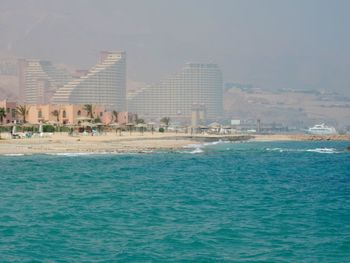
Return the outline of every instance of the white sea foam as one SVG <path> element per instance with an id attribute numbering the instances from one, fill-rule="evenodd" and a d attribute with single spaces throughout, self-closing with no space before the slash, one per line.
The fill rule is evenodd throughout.
<path id="1" fill-rule="evenodd" d="M 196 149 L 188 153 L 193 154 L 197 154 L 205 152 L 201 149 L 203 148 L 196 148 Z"/>
<path id="2" fill-rule="evenodd" d="M 305 151 L 309 152 L 322 153 L 331 154 L 335 153 L 339 153 L 336 149 L 332 148 L 317 148 L 313 149 L 309 149 Z"/>
<path id="3" fill-rule="evenodd" d="M 12 154 L 2 154 L 5 156 L 24 156 L 24 154 L 18 154 L 20 153 L 16 154 L 18 153 L 14 153 Z"/>
<path id="4" fill-rule="evenodd" d="M 220 140 L 218 141 L 203 143 L 204 147 L 205 146 L 215 145 L 224 143 L 228 143 L 228 141 L 224 141 Z"/>
<path id="5" fill-rule="evenodd" d="M 207 142 L 195 144 L 190 144 L 183 147 L 184 148 L 201 148 L 214 145 L 222 144 L 226 143 L 230 143 L 231 142 L 227 141 L 217 140 L 219 141 Z"/>
<path id="6" fill-rule="evenodd" d="M 280 148 L 267 148 L 264 150 L 269 151 L 286 152 L 305 152 L 322 153 L 331 154 L 338 153 L 342 153 L 333 148 L 323 148 L 305 149 L 292 149 L 284 148 L 286 149 Z"/>
<path id="7" fill-rule="evenodd" d="M 196 148 L 200 148 L 204 146 L 204 144 L 190 144 L 183 146 L 183 148 L 190 149 Z"/>
<path id="8" fill-rule="evenodd" d="M 78 153 L 47 153 L 47 155 L 62 156 L 72 157 L 79 156 L 84 156 L 96 154 L 97 153 L 90 152 L 92 153 L 82 153 L 76 152 Z"/>
<path id="9" fill-rule="evenodd" d="M 150 150 L 144 150 L 146 151 L 130 152 L 115 152 L 111 151 L 97 152 L 86 152 L 60 153 L 46 153 L 46 155 L 58 156 L 73 157 L 83 156 L 100 155 L 126 155 L 131 154 L 129 155 L 142 154 L 146 154 L 153 153 L 156 151 Z"/>
<path id="10" fill-rule="evenodd" d="M 180 151 L 180 153 L 186 153 L 195 154 L 199 154 L 204 152 L 203 148 L 205 148 L 209 146 L 217 145 L 223 143 L 227 143 L 226 141 L 218 140 L 220 141 L 208 142 L 196 144 L 190 144 L 183 147 L 183 148 L 188 149 L 195 149 L 192 151 L 188 152 L 184 152 Z"/>
<path id="11" fill-rule="evenodd" d="M 267 151 L 276 151 L 281 152 L 285 151 L 285 149 L 279 148 L 266 148 Z"/>

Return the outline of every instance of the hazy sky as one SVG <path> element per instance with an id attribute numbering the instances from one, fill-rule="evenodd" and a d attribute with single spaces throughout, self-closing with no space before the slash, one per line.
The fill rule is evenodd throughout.
<path id="1" fill-rule="evenodd" d="M 153 82 L 180 69 L 185 62 L 192 61 L 219 63 L 223 71 L 225 81 L 251 83 L 260 88 L 310 88 L 340 91 L 350 95 L 350 1 L 346 0 L 244 0 L 240 1 L 230 0 L 127 0 L 123 1 L 109 0 L 90 1 L 58 0 L 22 0 L 0 0 L 0 49 L 18 56 L 35 57 L 81 67 L 90 67 L 95 63 L 99 50 L 126 50 L 128 57 L 128 77 L 136 81 Z"/>

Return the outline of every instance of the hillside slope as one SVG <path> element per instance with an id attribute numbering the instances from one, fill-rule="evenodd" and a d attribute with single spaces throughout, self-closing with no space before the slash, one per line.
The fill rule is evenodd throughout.
<path id="1" fill-rule="evenodd" d="M 224 106 L 226 113 L 226 117 L 232 119 L 261 119 L 262 122 L 270 123 L 275 122 L 298 127 L 305 127 L 324 122 L 339 127 L 344 127 L 350 125 L 350 99 L 334 93 L 307 92 L 305 91 L 280 91 L 276 92 L 257 90 L 243 90 L 236 88 L 225 90 L 224 102 Z"/>

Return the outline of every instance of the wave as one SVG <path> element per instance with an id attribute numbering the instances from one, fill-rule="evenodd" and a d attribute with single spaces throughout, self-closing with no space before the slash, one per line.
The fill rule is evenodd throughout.
<path id="1" fill-rule="evenodd" d="M 267 148 L 264 150 L 269 151 L 277 151 L 281 152 L 286 151 L 284 149 L 280 148 Z"/>
<path id="2" fill-rule="evenodd" d="M 297 149 L 273 148 L 267 148 L 264 150 L 269 151 L 287 152 L 310 152 L 314 153 L 329 154 L 341 153 L 343 152 L 336 150 L 338 149 L 332 148 L 323 148 L 305 149 Z"/>
<path id="3" fill-rule="evenodd" d="M 224 141 L 220 139 L 221 140 L 211 142 L 207 142 L 195 144 L 190 144 L 183 147 L 185 149 L 194 149 L 191 151 L 180 151 L 178 152 L 183 153 L 198 154 L 206 152 L 203 150 L 208 147 L 221 144 L 231 143 L 233 142 L 228 141 Z M 229 148 L 228 148 L 225 150 L 229 150 Z"/>
<path id="4" fill-rule="evenodd" d="M 207 142 L 195 144 L 189 144 L 183 147 L 184 148 L 196 148 L 200 147 L 201 148 L 209 146 L 217 145 L 220 144 L 231 143 L 230 141 L 226 141 L 218 140 L 219 141 Z"/>
<path id="5" fill-rule="evenodd" d="M 193 154 L 199 154 L 204 152 L 202 148 L 196 148 L 196 149 L 188 153 Z"/>
<path id="6" fill-rule="evenodd" d="M 324 153 L 328 154 L 339 153 L 340 153 L 340 152 L 333 148 L 317 148 L 313 149 L 309 149 L 305 151 L 309 152 Z"/>
<path id="7" fill-rule="evenodd" d="M 84 156 L 96 154 L 97 153 L 90 152 L 92 153 L 46 153 L 46 155 L 62 156 L 74 157 L 77 156 Z"/>

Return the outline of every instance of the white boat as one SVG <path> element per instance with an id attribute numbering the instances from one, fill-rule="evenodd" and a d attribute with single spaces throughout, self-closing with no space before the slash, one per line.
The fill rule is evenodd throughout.
<path id="1" fill-rule="evenodd" d="M 308 129 L 308 133 L 313 134 L 320 135 L 324 135 L 337 134 L 336 128 L 328 126 L 324 124 L 317 124 L 319 125 L 315 125 L 315 126 Z"/>

